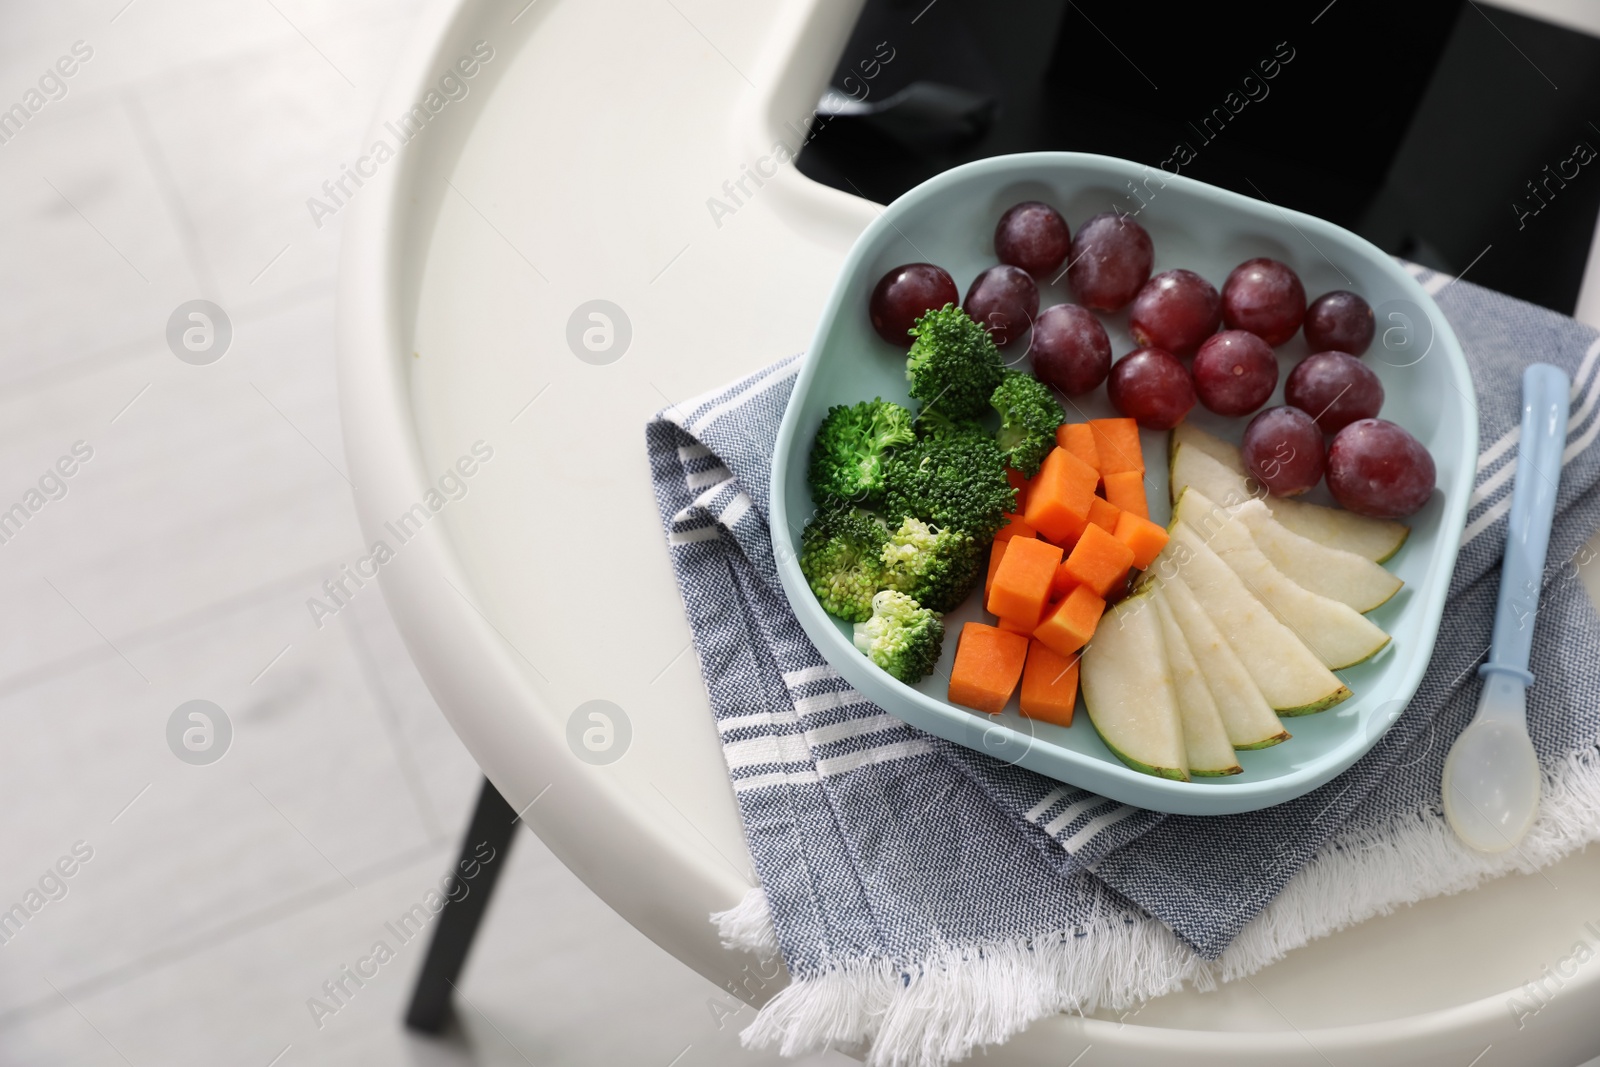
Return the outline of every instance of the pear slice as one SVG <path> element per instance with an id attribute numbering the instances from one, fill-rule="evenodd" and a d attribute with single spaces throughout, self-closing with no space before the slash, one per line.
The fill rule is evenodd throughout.
<path id="1" fill-rule="evenodd" d="M 1269 509 L 1258 500 L 1251 500 L 1231 510 L 1233 517 L 1245 525 L 1258 547 L 1286 577 L 1310 591 L 1345 604 L 1359 612 L 1366 613 L 1384 604 L 1404 585 L 1403 581 L 1372 560 L 1348 551 L 1327 546 L 1293 532 L 1274 519 Z"/>
<path id="2" fill-rule="evenodd" d="M 1348 605 L 1309 591 L 1287 578 L 1256 545 L 1248 528 L 1191 486 L 1183 492 L 1174 511 L 1174 518 L 1183 521 L 1205 537 L 1208 544 L 1241 579 L 1251 591 L 1331 669 L 1342 669 L 1370 658 L 1390 642 L 1389 635 Z"/>
<path id="3" fill-rule="evenodd" d="M 1173 575 L 1159 581 L 1162 597 L 1177 624 L 1210 689 L 1231 743 L 1238 750 L 1262 749 L 1289 739 L 1290 735 L 1263 696 L 1249 673 L 1183 580 Z"/>
<path id="4" fill-rule="evenodd" d="M 1166 664 L 1171 676 L 1179 710 L 1187 761 L 1191 775 L 1198 777 L 1222 777 L 1242 772 L 1213 696 L 1195 658 L 1174 618 L 1161 590 L 1158 586 L 1151 595 L 1161 624 L 1166 653 Z"/>
<path id="5" fill-rule="evenodd" d="M 1409 535 L 1409 527 L 1395 521 L 1375 519 L 1344 510 L 1266 494 L 1253 479 L 1248 478 L 1236 447 L 1192 429 L 1181 439 L 1175 435 L 1169 470 L 1169 493 L 1174 504 L 1185 488 L 1192 485 L 1217 504 L 1231 508 L 1251 499 L 1259 499 L 1279 523 L 1301 536 L 1333 548 L 1344 550 L 1380 563 L 1394 555 Z"/>
<path id="6" fill-rule="evenodd" d="M 1229 469 L 1242 476 L 1247 475 L 1240 448 L 1185 421 L 1174 427 L 1170 433 L 1168 453 L 1169 467 L 1178 447 L 1186 444 L 1212 457 Z"/>
<path id="7" fill-rule="evenodd" d="M 1081 659 L 1080 687 L 1090 720 L 1110 751 L 1136 771 L 1181 781 L 1189 780 L 1180 714 L 1166 658 L 1160 620 L 1148 591 L 1127 598 L 1105 613 Z"/>
<path id="8" fill-rule="evenodd" d="M 1334 705 L 1349 697 L 1352 693 L 1317 657 L 1294 632 L 1287 628 L 1189 524 L 1179 520 L 1171 527 L 1171 540 L 1163 552 L 1171 560 L 1160 573 L 1165 574 L 1174 565 L 1252 676 L 1268 704 L 1281 715 L 1310 714 Z"/>

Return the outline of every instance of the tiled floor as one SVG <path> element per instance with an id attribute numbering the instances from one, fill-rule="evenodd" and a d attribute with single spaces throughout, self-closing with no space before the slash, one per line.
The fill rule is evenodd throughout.
<path id="1" fill-rule="evenodd" d="M 339 222 L 313 228 L 304 203 L 361 135 L 417 0 L 64 1 L 0 8 L 0 108 L 18 100 L 79 40 L 93 55 L 0 151 L 0 512 L 20 500 L 76 441 L 93 453 L 0 550 L 0 739 L 0 912 L 40 885 L 55 895 L 0 947 L 0 1064 L 56 1065 L 549 1064 L 739 1065 L 778 1062 L 740 1049 L 736 1031 L 751 1017 L 611 913 L 529 833 L 520 836 L 464 981 L 460 1029 L 443 1042 L 408 1038 L 397 1022 L 425 942 L 407 943 L 333 1015 L 314 1019 L 306 1001 L 371 947 L 449 866 L 479 775 L 412 668 L 375 587 L 319 630 L 304 605 L 326 575 L 360 547 L 340 443 L 332 339 Z M 177 361 L 163 337 L 169 313 L 196 296 L 221 304 L 234 327 L 227 358 L 202 368 Z M 200 697 L 225 709 L 234 733 L 226 758 L 208 767 L 184 764 L 167 748 L 167 719 L 179 704 Z M 91 856 L 59 883 L 44 872 L 75 847 Z"/>

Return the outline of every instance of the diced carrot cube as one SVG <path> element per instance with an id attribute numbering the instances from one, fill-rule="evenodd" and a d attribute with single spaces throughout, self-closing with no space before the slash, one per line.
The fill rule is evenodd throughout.
<path id="1" fill-rule="evenodd" d="M 1079 667 L 1079 655 L 1063 656 L 1036 639 L 1030 642 L 1019 697 L 1022 716 L 1063 726 L 1071 726 L 1077 698 Z"/>
<path id="2" fill-rule="evenodd" d="M 996 572 L 986 599 L 987 610 L 998 617 L 1022 620 L 1039 619 L 1055 572 L 1062 560 L 1063 549 L 1035 538 L 1014 537 L 1007 541 L 1007 549 Z"/>
<path id="3" fill-rule="evenodd" d="M 1104 481 L 1106 499 L 1120 510 L 1148 519 L 1149 515 L 1147 497 L 1141 472 L 1128 471 L 1106 475 Z"/>
<path id="4" fill-rule="evenodd" d="M 1029 641 L 1026 637 L 981 623 L 967 622 L 962 628 L 950 677 L 948 700 L 990 714 L 996 714 L 1003 710 L 1019 682 L 1024 667 Z"/>
<path id="5" fill-rule="evenodd" d="M 1128 512 L 1122 512 L 1114 535 L 1133 551 L 1133 566 L 1141 571 L 1148 568 L 1167 543 L 1169 536 L 1166 529 L 1155 523 Z"/>
<path id="6" fill-rule="evenodd" d="M 1047 539 L 1054 542 L 1067 542 L 1079 536 L 1087 523 L 1089 511 L 1099 479 L 1099 473 L 1072 453 L 1057 447 L 1047 455 L 1037 476 L 1033 479 L 1024 518 Z"/>
<path id="7" fill-rule="evenodd" d="M 1027 494 L 1029 487 L 1029 480 L 1020 471 L 1007 466 L 1006 473 L 1009 484 L 1016 492 L 1016 502 L 1013 510 L 1018 513 L 1024 512 Z"/>
<path id="8" fill-rule="evenodd" d="M 1088 519 L 1089 523 L 1100 527 L 1108 532 L 1115 532 L 1117 522 L 1122 510 L 1116 505 L 1100 497 L 1095 497 L 1091 503 Z"/>
<path id="9" fill-rule="evenodd" d="M 992 544 L 985 585 L 985 601 L 987 601 L 989 591 L 992 585 L 995 574 L 1007 549 L 1007 541 L 997 539 Z"/>
<path id="10" fill-rule="evenodd" d="M 1125 577 L 1133 561 L 1133 549 L 1113 535 L 1096 526 L 1088 526 L 1063 565 L 1070 576 L 1081 585 L 1086 586 L 1099 596 L 1104 597 Z"/>
<path id="11" fill-rule="evenodd" d="M 1086 586 L 1079 585 L 1039 623 L 1033 632 L 1034 639 L 1043 643 L 1060 655 L 1066 656 L 1074 653 L 1091 639 L 1105 608 L 1105 601 Z"/>
<path id="12" fill-rule="evenodd" d="M 1058 601 L 1072 591 L 1078 584 L 1077 580 L 1067 571 L 1064 562 L 1057 569 L 1053 577 L 1049 596 L 1054 601 Z"/>
<path id="13" fill-rule="evenodd" d="M 1020 514 L 1012 513 L 1006 513 L 1007 524 L 1001 527 L 995 536 L 995 541 L 1004 541 L 1016 536 L 1032 537 L 1037 535 L 1037 530 L 1029 524 Z"/>
<path id="14" fill-rule="evenodd" d="M 1089 423 L 1063 423 L 1057 430 L 1057 444 L 1077 456 L 1088 465 L 1098 471 L 1100 467 L 1093 431 Z"/>
<path id="15" fill-rule="evenodd" d="M 1145 468 L 1137 423 L 1133 418 L 1094 419 L 1089 422 L 1094 438 L 1098 459 L 1098 467 L 1102 477 L 1137 469 L 1142 474 Z"/>
<path id="16" fill-rule="evenodd" d="M 1038 618 L 1024 620 L 1000 617 L 995 624 L 997 628 L 1024 636 L 1030 636 L 1039 623 Z"/>

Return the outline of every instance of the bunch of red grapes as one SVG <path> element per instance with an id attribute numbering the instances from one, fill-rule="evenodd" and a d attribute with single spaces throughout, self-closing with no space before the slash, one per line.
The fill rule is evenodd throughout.
<path id="1" fill-rule="evenodd" d="M 1381 382 L 1360 358 L 1374 339 L 1375 317 L 1367 301 L 1353 292 L 1332 291 L 1307 304 L 1305 288 L 1291 267 L 1270 258 L 1250 258 L 1230 272 L 1221 291 L 1192 270 L 1174 269 L 1150 276 L 1154 259 L 1152 238 L 1132 217 L 1113 212 L 1093 216 L 1072 233 L 1062 215 L 1046 203 L 1031 201 L 1014 205 L 1000 218 L 993 240 L 999 264 L 977 275 L 959 306 L 988 329 L 996 345 L 1007 346 L 1032 333 L 1026 352 L 1036 377 L 1070 397 L 1083 395 L 1105 383 L 1112 406 L 1147 429 L 1167 430 L 1181 422 L 1197 402 L 1221 416 L 1242 417 L 1258 411 L 1275 393 L 1280 371 L 1275 349 L 1303 330 L 1312 353 L 1293 368 L 1285 384 L 1285 404 L 1256 413 L 1243 432 L 1242 451 L 1248 469 L 1272 494 L 1283 496 L 1303 494 L 1325 479 L 1339 505 L 1363 515 L 1394 519 L 1414 513 L 1429 499 L 1435 483 L 1435 464 L 1424 446 L 1404 428 L 1377 417 L 1384 398 Z M 894 268 L 877 283 L 870 301 L 870 318 L 879 335 L 902 348 L 917 316 L 960 299 L 953 276 L 935 264 L 917 263 Z M 1137 348 L 1113 362 L 1110 338 L 1096 313 L 1124 312 Z M 1062 265 L 1076 302 L 1040 309 L 1038 278 L 1056 279 Z"/>

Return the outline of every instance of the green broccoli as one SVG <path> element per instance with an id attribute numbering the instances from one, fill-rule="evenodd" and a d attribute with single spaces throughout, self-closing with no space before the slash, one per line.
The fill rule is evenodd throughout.
<path id="1" fill-rule="evenodd" d="M 1056 430 L 1065 420 L 1064 412 L 1048 387 L 1030 375 L 1018 372 L 1008 372 L 992 394 L 990 402 L 1001 418 L 1001 426 L 996 436 L 997 444 L 1005 451 L 1008 464 L 1030 479 L 1037 473 L 1043 459 L 1056 445 Z"/>
<path id="2" fill-rule="evenodd" d="M 895 447 L 912 443 L 914 439 L 913 420 L 909 410 L 894 403 L 877 398 L 850 406 L 840 405 L 830 408 L 819 427 L 810 454 L 809 481 L 816 504 L 839 503 L 874 504 L 881 497 L 883 469 L 886 456 Z"/>
<path id="3" fill-rule="evenodd" d="M 832 507 L 819 510 L 802 532 L 799 565 L 810 587 L 826 611 L 846 621 L 862 622 L 870 618 L 872 597 L 883 585 L 882 550 L 888 540 L 888 532 L 883 523 L 874 516 L 850 507 Z"/>
<path id="4" fill-rule="evenodd" d="M 910 331 L 914 338 L 907 357 L 907 374 L 910 396 L 921 403 L 924 409 L 936 408 L 955 420 L 978 418 L 985 410 L 990 397 L 1003 378 L 1003 361 L 987 330 L 954 305 L 947 305 L 942 308 L 929 311 L 918 319 Z"/>
<path id="5" fill-rule="evenodd" d="M 935 527 L 915 518 L 907 517 L 897 530 L 892 531 L 882 553 L 886 587 L 907 594 L 923 606 L 937 612 L 948 612 L 964 601 L 982 574 L 984 566 L 980 544 L 968 534 L 952 529 Z"/>
<path id="6" fill-rule="evenodd" d="M 907 516 L 964 533 L 986 546 L 1005 522 L 1004 514 L 1015 510 L 1016 493 L 1007 479 L 1005 454 L 990 436 L 961 435 L 943 439 L 925 440 L 892 454 L 885 472 L 884 516 L 890 525 L 898 527 Z"/>
<path id="7" fill-rule="evenodd" d="M 914 420 L 918 440 L 940 439 L 969 434 L 988 436 L 990 432 L 982 423 L 974 419 L 953 419 L 938 407 L 924 407 Z"/>
<path id="8" fill-rule="evenodd" d="M 932 671 L 941 653 L 945 629 L 938 613 L 920 606 L 913 598 L 893 590 L 883 590 L 872 598 L 870 619 L 855 624 L 853 642 L 871 661 L 894 677 L 908 684 L 915 683 Z"/>

